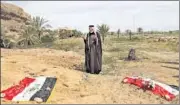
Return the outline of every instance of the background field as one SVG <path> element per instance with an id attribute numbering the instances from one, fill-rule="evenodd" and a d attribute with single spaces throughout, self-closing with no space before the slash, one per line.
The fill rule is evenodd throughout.
<path id="1" fill-rule="evenodd" d="M 42 75 L 51 76 L 56 76 L 58 79 L 57 83 L 48 103 L 94 103 L 122 103 L 127 104 L 142 103 L 179 103 L 178 97 L 171 102 L 169 102 L 164 99 L 149 92 L 144 92 L 141 90 L 137 90 L 136 86 L 131 86 L 127 84 L 122 84 L 121 81 L 125 76 L 138 75 L 154 79 L 161 82 L 178 86 L 179 82 L 179 60 L 178 43 L 178 39 L 174 41 L 161 42 L 155 41 L 155 39 L 163 36 L 153 36 L 153 38 L 147 38 L 147 36 L 133 36 L 131 42 L 128 36 L 122 36 L 118 38 L 114 36 L 107 36 L 103 45 L 103 69 L 100 75 L 85 74 L 84 69 L 84 43 L 82 38 L 73 38 L 63 39 L 57 40 L 52 43 L 48 43 L 32 47 L 27 49 L 2 49 L 1 51 L 2 71 L 1 69 L 2 77 L 2 90 L 12 85 L 17 83 L 18 81 L 26 76 L 38 76 Z M 123 60 L 128 55 L 129 48 L 136 48 L 136 56 L 141 60 L 132 62 L 134 61 L 129 62 Z M 16 103 L 14 102 L 8 102 L 2 99 L 2 103 Z M 172 36 L 178 38 L 178 35 L 174 35 Z M 30 103 L 37 103 L 35 102 L 27 102 Z M 165 34 L 163 37 L 167 37 Z"/>

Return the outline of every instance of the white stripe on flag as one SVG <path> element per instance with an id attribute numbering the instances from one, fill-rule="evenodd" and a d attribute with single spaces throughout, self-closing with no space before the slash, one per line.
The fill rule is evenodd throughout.
<path id="1" fill-rule="evenodd" d="M 33 82 L 20 93 L 11 100 L 14 101 L 29 101 L 32 96 L 38 91 L 40 90 L 44 83 L 46 79 L 46 77 L 37 77 L 34 82 Z"/>
<path id="2" fill-rule="evenodd" d="M 166 90 L 172 94 L 176 96 L 179 94 L 179 91 L 173 88 L 168 85 L 155 81 L 153 81 L 154 83 L 162 87 Z"/>

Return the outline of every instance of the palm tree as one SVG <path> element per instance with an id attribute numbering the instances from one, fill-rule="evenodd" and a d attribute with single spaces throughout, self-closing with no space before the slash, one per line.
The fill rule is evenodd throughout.
<path id="1" fill-rule="evenodd" d="M 5 37 L 4 33 L 5 35 L 4 28 L 2 25 L 0 29 L 2 30 L 0 30 L 1 34 L 0 39 L 0 45 L 1 47 L 5 47 L 4 42 L 4 35 Z"/>
<path id="2" fill-rule="evenodd" d="M 143 33 L 143 30 L 140 26 L 138 29 L 137 27 L 137 31 L 139 34 Z"/>
<path id="3" fill-rule="evenodd" d="M 103 40 L 104 43 L 105 36 L 106 37 L 109 30 L 110 29 L 108 25 L 104 24 L 100 25 L 97 25 L 98 31 L 102 36 Z"/>
<path id="4" fill-rule="evenodd" d="M 41 39 L 41 36 L 43 32 L 46 28 L 50 28 L 51 27 L 48 23 L 47 25 L 48 21 L 49 20 L 45 20 L 43 17 L 35 16 L 37 17 L 33 17 L 32 20 L 31 25 L 35 28 L 38 35 L 39 39 Z"/>
<path id="5" fill-rule="evenodd" d="M 12 39 L 11 41 L 12 37 L 5 35 L 6 34 L 5 30 L 6 31 L 4 27 L 2 26 L 0 29 L 1 33 L 0 42 L 0 46 L 5 48 L 9 48 L 9 46 L 12 42 Z"/>
<path id="6" fill-rule="evenodd" d="M 36 44 L 41 42 L 40 39 L 39 40 L 37 33 L 36 35 L 36 31 L 35 27 L 31 26 L 27 26 L 24 30 L 23 34 L 19 41 L 18 42 L 19 45 L 22 44 L 27 47 L 29 45 L 31 45 Z"/>
<path id="7" fill-rule="evenodd" d="M 121 32 L 120 29 L 118 29 L 117 33 L 118 35 L 118 39 Z"/>

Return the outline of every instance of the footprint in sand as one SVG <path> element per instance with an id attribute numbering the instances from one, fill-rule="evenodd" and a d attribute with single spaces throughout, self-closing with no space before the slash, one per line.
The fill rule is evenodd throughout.
<path id="1" fill-rule="evenodd" d="M 24 73 L 29 73 L 29 71 L 24 71 Z"/>
<path id="2" fill-rule="evenodd" d="M 18 63 L 15 61 L 11 61 L 11 63 Z"/>

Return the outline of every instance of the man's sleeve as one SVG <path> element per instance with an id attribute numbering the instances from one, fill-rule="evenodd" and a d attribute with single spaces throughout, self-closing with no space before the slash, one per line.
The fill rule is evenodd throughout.
<path id="1" fill-rule="evenodd" d="M 102 54 L 102 44 L 101 40 L 101 36 L 97 31 L 98 41 L 100 46 L 100 50 Z"/>

